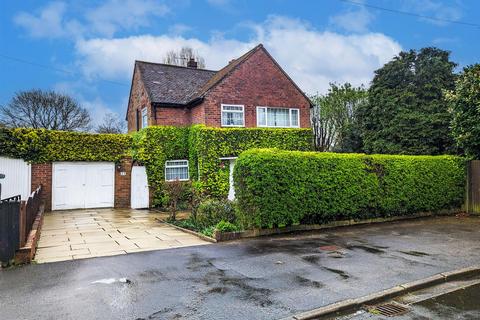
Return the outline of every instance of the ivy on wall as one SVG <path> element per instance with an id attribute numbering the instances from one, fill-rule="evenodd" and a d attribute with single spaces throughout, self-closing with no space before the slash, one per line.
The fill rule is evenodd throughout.
<path id="1" fill-rule="evenodd" d="M 227 197 L 229 188 L 229 165 L 228 161 L 223 161 L 219 158 L 226 157 L 236 157 L 244 151 L 253 148 L 277 148 L 285 150 L 292 150 L 307 151 L 312 150 L 313 137 L 311 129 L 291 129 L 269 128 L 215 128 L 198 125 L 192 127 L 191 134 L 191 140 L 190 157 L 195 163 L 196 168 L 198 164 L 198 173 L 202 188 L 207 193 L 217 197 Z"/>
<path id="2" fill-rule="evenodd" d="M 141 130 L 133 135 L 132 154 L 133 159 L 145 165 L 149 184 L 153 192 L 153 199 L 152 203 L 155 207 L 164 205 L 163 200 L 163 194 L 162 185 L 165 179 L 165 162 L 168 160 L 179 160 L 188 159 L 189 151 L 188 152 L 190 127 L 152 126 Z"/>
<path id="3" fill-rule="evenodd" d="M 0 155 L 23 159 L 28 162 L 37 163 L 60 161 L 105 161 L 116 162 L 129 154 L 131 143 L 131 136 L 122 134 L 96 134 L 38 129 L 29 129 L 25 128 L 9 129 L 2 128 L 0 131 Z"/>
<path id="4" fill-rule="evenodd" d="M 203 192 L 215 197 L 226 197 L 229 189 L 229 162 L 219 159 L 223 157 L 235 157 L 245 150 L 256 147 L 276 147 L 288 150 L 312 150 L 312 134 L 310 129 L 284 129 L 262 128 L 213 128 L 200 125 L 188 127 L 154 126 L 146 128 L 134 134 L 132 155 L 134 159 L 146 165 L 149 182 L 154 192 L 154 204 L 162 206 L 162 193 L 161 186 L 164 180 L 165 160 L 172 160 L 189 159 L 190 179 L 198 181 L 195 185 Z"/>
<path id="5" fill-rule="evenodd" d="M 287 150 L 298 150 L 305 151 L 312 150 L 312 134 L 310 129 L 245 128 L 213 128 L 200 125 L 195 125 L 190 127 L 152 126 L 130 135 L 120 134 L 95 134 L 37 129 L 0 129 L 0 155 L 23 159 L 29 162 L 38 163 L 58 161 L 106 161 L 117 162 L 123 157 L 131 155 L 133 159 L 146 166 L 149 184 L 152 188 L 154 205 L 163 205 L 163 192 L 162 188 L 165 178 L 165 161 L 170 160 L 188 159 L 191 179 L 202 192 L 218 198 L 227 197 L 229 186 L 229 161 L 221 161 L 221 157 L 236 157 L 242 152 L 251 148 L 274 147 Z"/>

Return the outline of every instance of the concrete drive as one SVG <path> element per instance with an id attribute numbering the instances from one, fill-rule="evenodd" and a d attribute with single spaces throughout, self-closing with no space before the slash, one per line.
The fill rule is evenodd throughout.
<path id="1" fill-rule="evenodd" d="M 195 236 L 183 232 L 157 221 L 158 213 L 141 210 L 103 209 L 94 210 L 56 211 L 45 216 L 42 230 L 35 259 L 37 263 L 61 261 L 123 254 L 143 251 L 165 249 L 194 245 L 209 244 Z"/>
<path id="2" fill-rule="evenodd" d="M 444 217 L 358 227 L 339 228 L 335 230 L 270 237 L 207 245 L 138 253 L 116 256 L 27 266 L 0 271 L 0 299 L 1 319 L 255 319 L 277 319 L 342 300 L 361 296 L 440 273 L 480 263 L 480 218 L 467 218 Z"/>

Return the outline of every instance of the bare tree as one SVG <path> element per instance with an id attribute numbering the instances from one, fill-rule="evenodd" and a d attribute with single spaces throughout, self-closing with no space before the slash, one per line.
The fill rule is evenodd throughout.
<path id="1" fill-rule="evenodd" d="M 106 133 L 111 134 L 124 133 L 126 130 L 126 122 L 121 119 L 120 118 L 118 114 L 114 113 L 106 113 L 101 124 L 97 126 L 96 131 L 98 133 Z"/>
<path id="2" fill-rule="evenodd" d="M 55 130 L 76 131 L 88 130 L 90 127 L 91 119 L 87 110 L 79 105 L 72 97 L 52 91 L 32 90 L 17 92 L 8 105 L 0 106 L 0 122 L 7 127 L 19 127 L 42 128 Z"/>
<path id="3" fill-rule="evenodd" d="M 205 59 L 202 57 L 190 47 L 181 47 L 180 51 L 176 51 L 172 50 L 167 53 L 164 58 L 164 63 L 167 64 L 181 66 L 187 66 L 188 62 L 191 58 L 197 62 L 197 67 L 201 69 L 205 69 Z"/>

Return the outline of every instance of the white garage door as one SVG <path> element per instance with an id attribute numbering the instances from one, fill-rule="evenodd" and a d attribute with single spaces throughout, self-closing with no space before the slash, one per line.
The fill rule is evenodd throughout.
<path id="1" fill-rule="evenodd" d="M 89 208 L 114 207 L 114 163 L 82 162 L 77 163 L 73 162 L 58 162 L 53 164 L 52 191 L 52 210 Z"/>

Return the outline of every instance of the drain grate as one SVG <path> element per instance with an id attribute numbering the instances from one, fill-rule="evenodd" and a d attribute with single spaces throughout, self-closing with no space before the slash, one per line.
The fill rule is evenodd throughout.
<path id="1" fill-rule="evenodd" d="M 399 304 L 390 303 L 386 303 L 386 304 L 379 305 L 372 308 L 369 308 L 368 311 L 373 314 L 381 315 L 389 317 L 393 317 L 402 315 L 408 312 L 409 310 L 406 306 Z"/>

